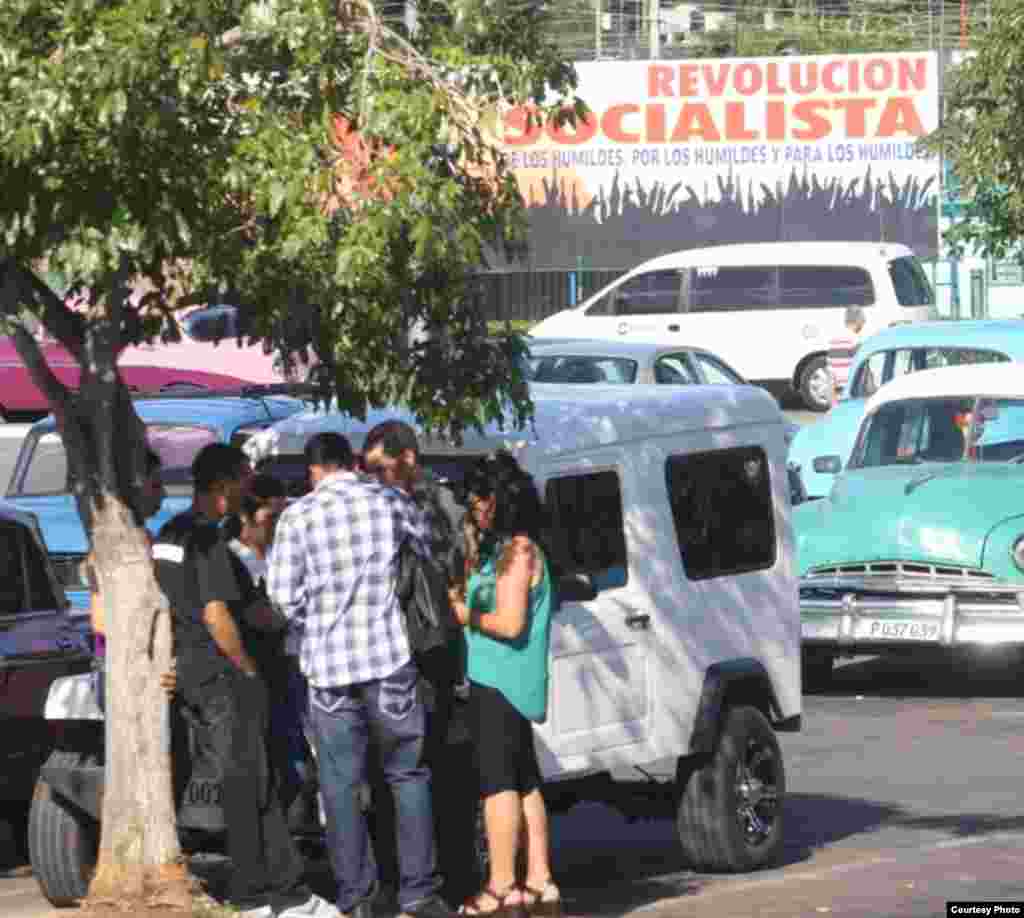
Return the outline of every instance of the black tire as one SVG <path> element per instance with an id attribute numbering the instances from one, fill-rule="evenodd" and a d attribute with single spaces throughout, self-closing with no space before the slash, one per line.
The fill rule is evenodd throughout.
<path id="1" fill-rule="evenodd" d="M 827 689 L 831 685 L 834 662 L 834 658 L 832 654 L 825 652 L 806 652 L 802 654 L 801 663 L 802 688 L 805 693 Z"/>
<path id="2" fill-rule="evenodd" d="M 802 369 L 799 378 L 797 388 L 802 401 L 809 410 L 819 412 L 827 412 L 832 404 L 832 383 L 825 356 L 819 355 L 810 359 Z"/>
<path id="3" fill-rule="evenodd" d="M 30 863 L 45 898 L 54 906 L 60 908 L 72 906 L 85 897 L 97 863 L 99 846 L 99 823 L 51 790 L 47 783 L 40 779 L 36 785 L 29 813 L 28 840 Z M 83 758 L 80 753 L 57 750 L 52 753 L 47 763 L 66 767 L 78 764 Z"/>
<path id="4" fill-rule="evenodd" d="M 724 717 L 721 735 L 715 752 L 704 766 L 680 775 L 679 797 L 677 811 L 677 831 L 686 858 L 694 869 L 705 872 L 748 872 L 773 863 L 781 856 L 783 837 L 783 802 L 785 794 L 785 777 L 781 751 L 771 725 L 760 711 L 750 706 L 729 708 Z"/>

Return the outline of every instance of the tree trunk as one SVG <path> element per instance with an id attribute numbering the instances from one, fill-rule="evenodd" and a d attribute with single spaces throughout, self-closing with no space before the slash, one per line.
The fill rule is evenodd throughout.
<path id="1" fill-rule="evenodd" d="M 169 605 L 156 580 L 147 532 L 135 523 L 129 509 L 109 492 L 95 509 L 92 537 L 96 571 L 105 607 L 107 643 L 106 761 L 99 859 L 88 902 L 113 901 L 123 908 L 147 904 L 188 907 L 190 899 L 190 882 L 182 860 L 177 834 L 172 786 L 170 728 L 167 696 L 159 683 L 159 676 L 171 667 L 172 645 Z"/>

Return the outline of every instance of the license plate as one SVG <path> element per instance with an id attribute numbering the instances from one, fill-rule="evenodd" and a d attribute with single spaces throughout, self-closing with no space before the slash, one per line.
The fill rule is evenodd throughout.
<path id="1" fill-rule="evenodd" d="M 906 622 L 873 620 L 869 623 L 868 637 L 888 640 L 927 641 L 934 641 L 939 639 L 939 622 Z"/>

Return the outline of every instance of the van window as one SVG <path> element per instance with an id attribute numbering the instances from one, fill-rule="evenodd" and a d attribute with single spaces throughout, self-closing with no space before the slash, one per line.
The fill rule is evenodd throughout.
<path id="1" fill-rule="evenodd" d="M 855 306 L 869 306 L 875 302 L 874 290 L 869 273 L 864 268 L 839 266 L 820 265 L 816 266 L 784 266 L 780 268 L 779 308 L 816 308 Z"/>
<path id="2" fill-rule="evenodd" d="M 747 309 L 771 309 L 777 306 L 778 297 L 777 280 L 778 270 L 774 267 L 707 267 L 691 268 L 689 286 L 689 312 L 719 311 L 735 311 Z"/>
<path id="3" fill-rule="evenodd" d="M 686 576 L 691 580 L 701 580 L 769 568 L 775 564 L 776 542 L 769 462 L 761 447 L 740 447 L 671 457 L 666 461 L 666 479 L 672 512 Z"/>
<path id="4" fill-rule="evenodd" d="M 905 307 L 934 305 L 934 292 L 923 269 L 915 257 L 906 256 L 895 259 L 889 263 L 888 268 L 898 303 Z"/>
<path id="5" fill-rule="evenodd" d="M 632 277 L 617 286 L 586 310 L 586 315 L 621 315 L 628 316 L 675 313 L 680 311 L 681 271 L 673 269 L 646 272 Z"/>
<path id="6" fill-rule="evenodd" d="M 612 470 L 554 478 L 547 483 L 545 497 L 551 527 L 547 537 L 550 549 L 566 573 L 586 573 L 592 576 L 597 587 L 626 585 L 628 569 L 620 483 L 618 474 Z"/>

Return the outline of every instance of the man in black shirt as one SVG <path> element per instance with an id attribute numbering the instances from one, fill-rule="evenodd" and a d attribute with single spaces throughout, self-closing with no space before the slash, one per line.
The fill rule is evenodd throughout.
<path id="1" fill-rule="evenodd" d="M 152 549 L 158 581 L 171 603 L 177 665 L 177 690 L 193 721 L 204 731 L 206 747 L 221 765 L 227 852 L 234 866 L 228 896 L 250 918 L 339 918 L 335 906 L 311 894 L 302 881 L 304 864 L 290 837 L 278 793 L 268 742 L 275 741 L 268 731 L 269 707 L 266 685 L 243 639 L 243 622 L 262 629 L 284 626 L 267 603 L 243 592 L 219 524 L 228 513 L 237 512 L 250 471 L 245 455 L 237 448 L 219 443 L 206 446 L 196 457 L 192 467 L 194 494 L 192 507 L 164 524 Z"/>

